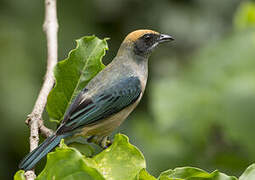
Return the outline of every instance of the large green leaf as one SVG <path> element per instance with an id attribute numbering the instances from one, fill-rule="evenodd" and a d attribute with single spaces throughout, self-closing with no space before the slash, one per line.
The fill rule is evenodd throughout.
<path id="1" fill-rule="evenodd" d="M 47 163 L 44 169 L 37 178 L 37 180 L 53 179 L 56 180 L 66 180 L 73 179 L 77 180 L 81 179 L 92 180 L 113 180 L 117 179 L 126 180 L 156 180 L 156 178 L 151 175 L 146 171 L 144 158 L 141 152 L 134 146 L 129 143 L 128 139 L 125 135 L 117 134 L 114 139 L 114 143 L 108 148 L 92 158 L 85 157 L 76 149 L 65 145 L 62 140 L 59 147 L 55 151 L 48 154 L 47 159 Z M 168 170 L 160 174 L 158 180 L 237 180 L 236 177 L 227 175 L 219 172 L 217 170 L 211 173 L 205 171 L 194 167 L 183 167 L 172 170 Z M 240 180 L 253 180 L 255 177 L 255 163 L 249 167 L 247 169 L 240 178 Z M 14 175 L 14 180 L 25 180 L 24 171 L 20 170 Z M 86 149 L 89 145 L 85 145 Z"/>
<path id="2" fill-rule="evenodd" d="M 57 148 L 54 152 L 49 153 L 47 156 L 47 163 L 44 169 L 38 177 L 37 180 L 45 180 L 49 179 L 62 180 L 70 180 L 68 179 L 82 180 L 86 179 L 87 180 L 102 180 L 104 179 L 100 173 L 94 168 L 89 166 L 84 159 L 84 156 L 78 151 L 74 148 L 70 148 L 61 142 L 61 147 Z"/>
<path id="3" fill-rule="evenodd" d="M 156 180 L 156 178 L 148 173 L 145 169 L 142 169 L 137 176 L 137 180 Z"/>
<path id="4" fill-rule="evenodd" d="M 241 176 L 239 179 L 240 180 L 254 180 L 255 178 L 255 164 L 253 164 L 249 166 Z"/>
<path id="5" fill-rule="evenodd" d="M 79 142 L 75 142 L 67 145 L 70 147 L 72 147 L 76 149 L 81 153 L 86 156 L 90 157 L 94 154 L 94 150 L 90 145 L 81 143 Z"/>
<path id="6" fill-rule="evenodd" d="M 19 170 L 19 172 L 18 170 L 14 176 L 14 180 L 25 180 L 26 179 L 24 173 L 24 171 L 23 170 Z"/>
<path id="7" fill-rule="evenodd" d="M 60 121 L 63 117 L 66 110 L 74 98 L 98 72 L 99 72 L 105 67 L 102 63 L 102 58 L 105 54 L 106 50 L 108 49 L 106 39 L 102 40 L 94 36 L 85 36 L 77 41 L 77 47 L 69 53 L 68 58 L 64 60 L 59 62 L 56 66 L 54 71 L 56 82 L 55 86 L 50 93 L 48 97 L 47 106 L 47 111 L 50 117 L 56 120 Z"/>
<path id="8" fill-rule="evenodd" d="M 238 179 L 232 176 L 228 176 L 224 174 L 217 171 L 215 171 L 211 173 L 207 173 L 207 172 L 197 168 L 189 167 L 184 167 L 180 168 L 177 168 L 173 170 L 168 170 L 160 174 L 159 180 L 236 180 Z"/>
<path id="9" fill-rule="evenodd" d="M 92 180 L 104 179 L 108 180 L 109 179 L 133 180 L 137 179 L 138 176 L 140 180 L 145 179 L 145 177 L 149 177 L 153 180 L 153 177 L 147 173 L 140 170 L 145 169 L 145 161 L 143 156 L 141 152 L 134 146 L 129 143 L 128 139 L 125 135 L 117 134 L 114 139 L 113 144 L 108 148 L 92 158 L 84 157 L 79 151 L 74 148 L 66 146 L 62 141 L 59 146 L 55 151 L 48 154 L 47 158 L 47 162 L 45 167 L 36 180 L 52 179 L 53 178 L 56 180 L 61 179 L 73 179 L 77 180 L 82 179 L 94 179 Z"/>
<path id="10" fill-rule="evenodd" d="M 96 163 L 95 169 L 96 168 L 102 173 L 106 180 L 107 179 L 112 179 L 131 180 L 135 179 L 135 178 L 140 171 L 141 170 L 146 167 L 144 157 L 140 151 L 134 146 L 129 143 L 128 141 L 128 137 L 124 135 L 118 134 L 116 134 L 114 139 L 114 143 L 108 148 L 99 154 L 93 157 L 93 159 Z"/>

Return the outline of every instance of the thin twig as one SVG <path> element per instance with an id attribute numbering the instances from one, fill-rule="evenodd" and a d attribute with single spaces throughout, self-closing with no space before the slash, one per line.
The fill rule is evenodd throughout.
<path id="1" fill-rule="evenodd" d="M 42 118 L 39 122 L 39 130 L 40 134 L 44 136 L 46 138 L 52 135 L 53 134 L 53 130 L 50 129 L 45 126 L 44 126 Z"/>
<path id="2" fill-rule="evenodd" d="M 57 62 L 57 38 L 58 26 L 57 17 L 56 4 L 56 0 L 45 0 L 45 20 L 43 25 L 43 29 L 46 34 L 47 40 L 47 69 L 42 87 L 39 94 L 33 109 L 32 113 L 28 115 L 26 122 L 30 127 L 30 152 L 38 146 L 39 138 L 39 131 L 45 135 L 45 136 L 49 136 L 51 134 L 51 130 L 50 130 L 43 125 L 42 115 L 47 101 L 47 97 L 50 91 L 54 84 L 54 80 L 53 69 Z M 36 176 L 33 170 L 25 172 L 26 180 L 34 180 Z"/>

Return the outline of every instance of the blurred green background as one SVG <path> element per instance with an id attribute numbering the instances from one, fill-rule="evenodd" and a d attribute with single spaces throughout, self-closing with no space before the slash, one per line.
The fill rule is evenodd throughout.
<path id="1" fill-rule="evenodd" d="M 255 162 L 255 30 L 255 1 L 229 0 L 145 0 L 77 0 L 75 1 L 58 1 L 59 39 L 59 60 L 64 59 L 70 50 L 76 46 L 74 40 L 86 35 L 94 34 L 101 38 L 110 37 L 109 44 L 109 50 L 104 60 L 106 65 L 114 56 L 122 40 L 130 31 L 146 28 L 173 35 L 177 41 L 163 46 L 155 51 L 150 60 L 149 79 L 145 95 L 140 105 L 117 131 L 127 134 L 130 138 L 131 143 L 135 145 L 144 153 L 147 164 L 148 171 L 156 176 L 164 170 L 181 166 L 196 166 L 209 171 L 217 169 L 230 175 L 239 176 L 249 164 Z M 46 65 L 46 40 L 42 28 L 44 13 L 44 1 L 32 1 L 0 0 L 0 100 L 1 125 L 0 138 L 0 179 L 11 179 L 21 158 L 28 152 L 29 131 L 24 121 L 32 109 L 42 83 Z M 47 122 L 48 126 L 55 127 L 52 123 Z M 47 121 L 47 113 L 44 120 Z"/>

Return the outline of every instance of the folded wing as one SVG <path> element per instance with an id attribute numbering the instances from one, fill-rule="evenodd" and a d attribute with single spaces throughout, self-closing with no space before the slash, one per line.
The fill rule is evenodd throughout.
<path id="1" fill-rule="evenodd" d="M 79 94 L 67 112 L 66 117 L 64 121 L 57 131 L 58 134 L 62 134 L 96 122 L 100 120 L 108 117 L 120 111 L 126 107 L 134 103 L 139 97 L 142 91 L 141 87 L 141 83 L 138 77 L 129 77 L 123 79 L 116 83 L 111 85 L 106 89 L 101 92 L 99 92 L 91 97 L 86 99 L 80 99 L 85 96 Z M 86 93 L 86 88 L 80 93 Z"/>

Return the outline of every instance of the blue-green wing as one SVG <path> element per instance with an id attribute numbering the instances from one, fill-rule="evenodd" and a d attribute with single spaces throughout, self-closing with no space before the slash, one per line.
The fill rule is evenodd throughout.
<path id="1" fill-rule="evenodd" d="M 84 126 L 90 124 L 94 123 L 100 120 L 110 116 L 120 111 L 124 108 L 130 105 L 136 101 L 139 97 L 142 91 L 141 87 L 141 83 L 138 77 L 129 77 L 122 80 L 112 85 L 105 90 L 94 95 L 90 98 L 86 99 L 78 99 L 83 96 L 78 95 L 76 99 L 67 112 L 64 122 L 59 129 L 58 132 L 62 134 L 62 133 L 69 132 L 73 130 Z M 86 91 L 82 92 L 86 94 Z M 82 102 L 80 104 L 77 102 Z"/>

